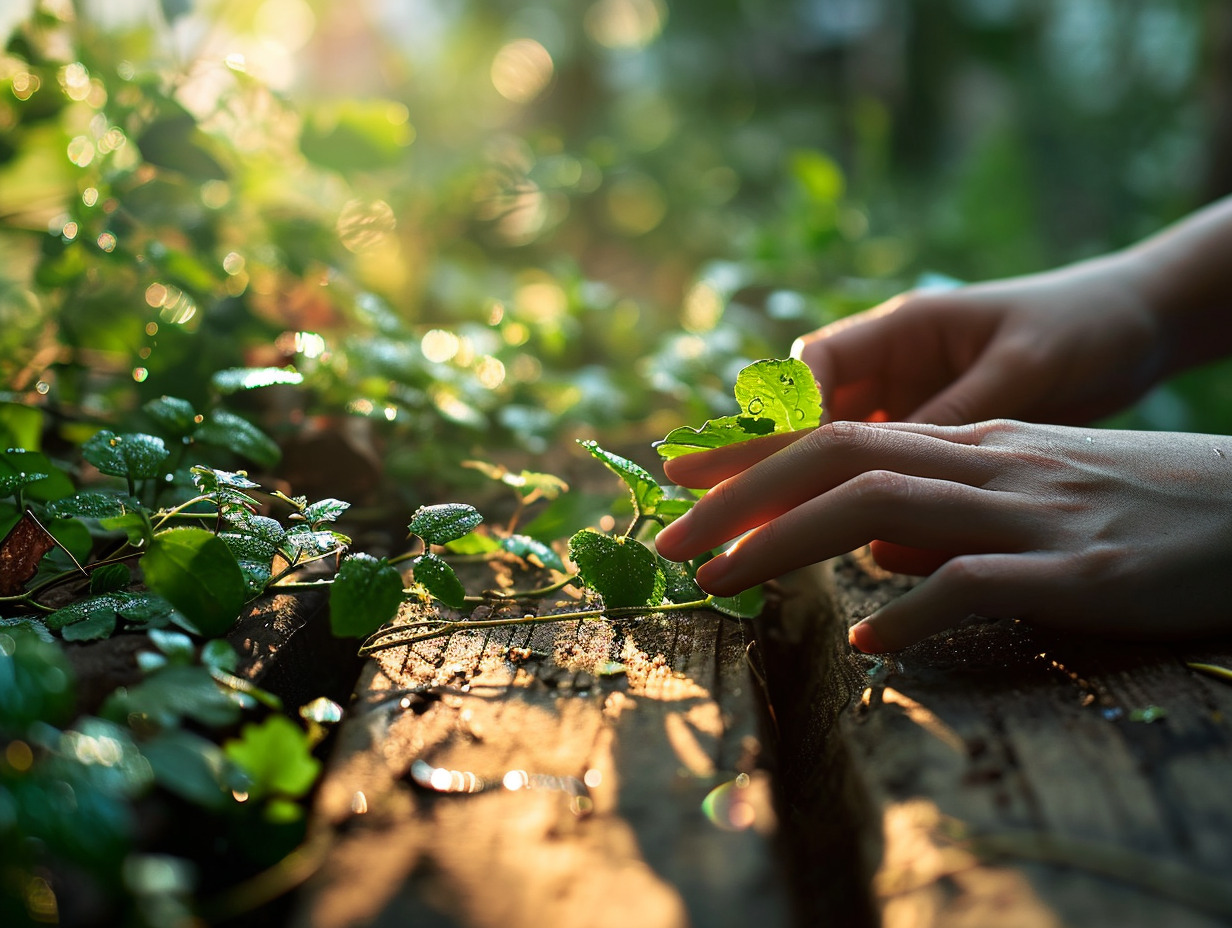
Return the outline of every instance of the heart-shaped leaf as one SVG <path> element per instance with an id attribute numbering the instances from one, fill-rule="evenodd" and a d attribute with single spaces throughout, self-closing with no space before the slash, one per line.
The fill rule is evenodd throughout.
<path id="1" fill-rule="evenodd" d="M 248 590 L 236 559 L 222 539 L 207 530 L 192 527 L 175 529 L 155 535 L 141 561 L 147 585 L 178 609 L 200 633 L 209 637 L 219 637 L 233 625 L 248 595 Z"/>
<path id="2" fill-rule="evenodd" d="M 454 608 L 459 608 L 465 603 L 465 592 L 463 586 L 452 567 L 440 557 L 431 553 L 425 553 L 413 559 L 412 564 L 414 579 L 428 591 L 433 597 Z"/>
<path id="3" fill-rule="evenodd" d="M 467 534 L 476 528 L 483 520 L 482 515 L 472 506 L 456 503 L 447 503 L 438 505 L 422 506 L 414 513 L 408 527 L 411 533 L 418 536 L 428 545 L 444 545 Z"/>
<path id="4" fill-rule="evenodd" d="M 585 528 L 570 539 L 570 557 L 577 565 L 579 574 L 585 585 L 600 595 L 607 607 L 656 606 L 662 603 L 666 581 L 655 554 L 639 542 L 631 539 L 608 536 Z"/>
<path id="5" fill-rule="evenodd" d="M 143 433 L 129 433 L 119 434 L 103 429 L 82 444 L 82 455 L 103 474 L 141 480 L 159 476 L 163 462 L 170 456 L 161 438 Z"/>
<path id="6" fill-rule="evenodd" d="M 144 404 L 142 408 L 145 413 L 168 433 L 176 437 L 186 437 L 191 435 L 201 422 L 193 405 L 186 400 L 174 397 L 162 396 Z"/>
<path id="7" fill-rule="evenodd" d="M 379 559 L 367 554 L 355 553 L 344 560 L 330 588 L 330 621 L 333 634 L 339 637 L 364 637 L 395 617 L 403 598 L 403 581 L 400 573 L 384 558 Z"/>
<path id="8" fill-rule="evenodd" d="M 744 368 L 737 376 L 734 392 L 742 414 L 707 421 L 700 429 L 684 427 L 675 429 L 654 446 L 662 458 L 668 460 L 685 454 L 717 448 L 769 434 L 812 428 L 819 424 L 822 410 L 820 393 L 810 369 L 801 361 L 794 359 L 769 359 L 756 362 Z"/>

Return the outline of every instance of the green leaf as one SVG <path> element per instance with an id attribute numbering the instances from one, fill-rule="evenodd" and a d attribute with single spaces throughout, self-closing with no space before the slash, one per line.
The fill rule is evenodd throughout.
<path id="1" fill-rule="evenodd" d="M 286 532 L 286 544 L 291 550 L 294 559 L 304 556 L 316 556 L 343 549 L 351 542 L 347 536 L 330 530 L 316 531 L 306 524 L 292 525 Z"/>
<path id="2" fill-rule="evenodd" d="M 670 561 L 660 556 L 658 562 L 660 569 L 664 572 L 666 583 L 665 596 L 670 602 L 677 603 L 693 602 L 703 599 L 707 594 L 695 583 L 693 565 Z"/>
<path id="3" fill-rule="evenodd" d="M 199 424 L 196 411 L 189 401 L 175 397 L 163 396 L 144 403 L 142 409 L 147 415 L 174 437 L 186 437 L 191 435 Z"/>
<path id="4" fill-rule="evenodd" d="M 63 470 L 55 466 L 45 454 L 20 448 L 11 448 L 0 453 L 0 482 L 7 475 L 33 479 L 21 480 L 26 498 L 42 501 L 51 501 L 70 495 L 74 490 L 73 483 Z"/>
<path id="5" fill-rule="evenodd" d="M 276 797 L 298 798 L 310 790 L 318 775 L 322 765 L 312 755 L 307 733 L 284 715 L 272 714 L 260 724 L 244 724 L 239 738 L 227 741 L 223 747 L 225 755 L 246 774 L 249 780 L 248 792 L 253 799 Z"/>
<path id="6" fill-rule="evenodd" d="M 319 103 L 306 114 L 301 137 L 301 147 L 305 156 L 316 164 L 342 172 L 349 176 L 351 172 L 389 167 L 398 163 L 403 150 L 414 139 L 414 131 L 407 121 L 391 119 L 392 103 L 382 100 L 344 99 Z"/>
<path id="7" fill-rule="evenodd" d="M 181 632 L 170 630 L 151 630 L 148 634 L 148 638 L 171 663 L 186 665 L 195 663 L 196 651 L 191 638 Z"/>
<path id="8" fill-rule="evenodd" d="M 312 526 L 317 527 L 322 523 L 335 521 L 350 508 L 351 504 L 344 501 L 332 498 L 327 498 L 315 502 L 305 507 L 299 516 Z"/>
<path id="9" fill-rule="evenodd" d="M 228 760 L 220 747 L 204 737 L 182 729 L 171 729 L 160 733 L 141 744 L 141 751 L 151 765 L 155 781 L 170 792 L 205 809 L 220 810 L 232 803 L 231 790 L 247 787 L 247 780 Z"/>
<path id="10" fill-rule="evenodd" d="M 156 593 L 148 592 L 128 593 L 124 591 L 111 594 L 115 600 L 117 613 L 127 622 L 137 625 L 160 625 L 179 618 L 171 603 Z"/>
<path id="11" fill-rule="evenodd" d="M 502 543 L 493 538 L 490 534 L 478 532 L 471 532 L 458 539 L 448 542 L 443 546 L 451 553 L 462 555 L 482 555 L 489 554 L 502 549 Z"/>
<path id="12" fill-rule="evenodd" d="M 132 545 L 141 546 L 152 537 L 152 526 L 149 515 L 143 508 L 126 512 L 120 515 L 98 519 L 100 527 L 110 531 L 123 531 Z"/>
<path id="13" fill-rule="evenodd" d="M 131 497 L 101 490 L 86 490 L 71 496 L 56 500 L 49 506 L 49 510 L 57 516 L 99 519 L 113 518 L 123 516 L 133 510 L 141 508 L 139 502 Z"/>
<path id="14" fill-rule="evenodd" d="M 400 573 L 384 558 L 378 559 L 367 554 L 355 553 L 344 560 L 330 588 L 330 620 L 332 633 L 338 637 L 364 637 L 395 617 L 403 599 L 403 581 Z"/>
<path id="15" fill-rule="evenodd" d="M 585 528 L 570 539 L 570 557 L 576 564 L 580 575 L 585 585 L 600 595 L 607 607 L 656 606 L 662 603 L 666 582 L 663 572 L 658 565 L 656 555 L 636 540 L 608 536 Z"/>
<path id="16" fill-rule="evenodd" d="M 247 420 L 226 410 L 215 410 L 209 414 L 194 436 L 196 441 L 223 448 L 248 459 L 265 468 L 273 468 L 281 458 L 281 452 L 276 443 L 258 428 Z"/>
<path id="17" fill-rule="evenodd" d="M 163 729 L 174 728 L 186 717 L 213 728 L 232 724 L 239 719 L 240 707 L 237 701 L 214 681 L 206 667 L 170 664 L 151 673 L 143 682 L 134 686 L 119 688 L 105 701 L 101 713 L 104 717 L 121 721 L 137 718 Z"/>
<path id="18" fill-rule="evenodd" d="M 141 563 L 148 586 L 176 607 L 201 634 L 214 638 L 226 632 L 234 623 L 247 597 L 245 582 L 235 558 L 223 541 L 211 532 L 198 528 L 179 528 L 155 535 Z"/>
<path id="19" fill-rule="evenodd" d="M 734 390 L 743 414 L 708 421 L 699 429 L 684 427 L 675 429 L 654 446 L 666 461 L 685 454 L 717 448 L 766 435 L 815 427 L 819 424 L 822 409 L 820 393 L 807 365 L 795 359 L 758 361 L 739 372 Z"/>
<path id="20" fill-rule="evenodd" d="M 260 484 L 252 480 L 243 472 L 232 472 L 198 465 L 191 468 L 194 482 L 204 494 L 213 494 L 223 487 L 238 489 L 247 489 L 258 488 Z"/>
<path id="21" fill-rule="evenodd" d="M 264 368 L 235 368 L 217 371 L 211 378 L 211 385 L 222 394 L 228 394 L 281 384 L 286 385 L 297 385 L 303 382 L 303 375 L 291 369 L 268 367 Z"/>
<path id="22" fill-rule="evenodd" d="M 682 455 L 726 446 L 774 433 L 774 422 L 765 418 L 758 419 L 745 416 L 730 416 L 706 421 L 700 429 L 684 426 L 674 429 L 663 439 L 654 445 L 662 459 L 669 460 Z"/>
<path id="23" fill-rule="evenodd" d="M 819 423 L 822 409 L 819 389 L 811 371 L 804 362 L 794 359 L 758 361 L 742 370 L 738 375 L 734 389 L 735 396 L 743 412 L 749 416 L 774 420 L 776 433 L 816 427 Z"/>
<path id="24" fill-rule="evenodd" d="M 65 641 L 88 641 L 109 638 L 115 631 L 118 620 L 115 610 L 99 610 L 88 618 L 65 627 L 62 632 L 62 636 Z"/>
<path id="25" fill-rule="evenodd" d="M 414 580 L 421 585 L 435 598 L 454 608 L 459 608 L 465 603 L 465 591 L 453 568 L 439 556 L 431 553 L 426 553 L 418 556 L 412 560 Z"/>
<path id="26" fill-rule="evenodd" d="M 482 516 L 473 506 L 457 503 L 448 503 L 439 505 L 423 506 L 416 510 L 408 527 L 411 533 L 418 536 L 428 545 L 442 545 L 466 535 L 478 526 L 483 520 Z"/>
<path id="27" fill-rule="evenodd" d="M 692 509 L 697 499 L 671 498 L 664 498 L 656 507 L 654 514 L 663 521 L 664 525 L 669 524 Z"/>
<path id="28" fill-rule="evenodd" d="M 196 120 L 186 111 L 176 105 L 164 103 L 167 114 L 156 119 L 137 137 L 136 143 L 142 157 L 147 163 L 175 171 L 194 181 L 225 180 L 228 174 L 208 150 L 211 141 L 197 126 Z"/>
<path id="29" fill-rule="evenodd" d="M 558 554 L 550 546 L 530 536 L 519 534 L 513 534 L 500 540 L 499 547 L 525 560 L 537 561 L 540 566 L 561 571 L 565 570 L 563 562 Z"/>
<path id="30" fill-rule="evenodd" d="M 765 602 L 763 587 L 760 584 L 731 597 L 716 597 L 711 604 L 714 609 L 725 614 L 736 618 L 749 619 L 755 618 L 761 615 Z"/>
<path id="31" fill-rule="evenodd" d="M 72 716 L 75 698 L 72 670 L 58 643 L 47 642 L 38 634 L 23 628 L 6 626 L 0 629 L 0 731 L 21 738 L 30 724 L 39 721 L 54 725 L 64 724 Z"/>
<path id="32" fill-rule="evenodd" d="M 41 409 L 23 404 L 0 402 L 0 443 L 5 447 L 39 450 L 44 427 L 44 414 Z"/>
<path id="33" fill-rule="evenodd" d="M 212 639 L 203 645 L 200 657 L 202 664 L 210 668 L 215 668 L 232 673 L 236 670 L 238 663 L 238 655 L 233 646 L 224 639 Z"/>
<path id="34" fill-rule="evenodd" d="M 0 496 L 7 496 L 15 493 L 34 483 L 44 479 L 49 475 L 42 473 L 28 473 L 23 472 L 15 474 L 0 474 Z"/>
<path id="35" fill-rule="evenodd" d="M 236 556 L 256 560 L 265 560 L 271 558 L 286 543 L 286 531 L 277 520 L 267 517 L 253 515 L 245 510 L 237 513 L 228 519 L 236 530 L 218 533 Z"/>
<path id="36" fill-rule="evenodd" d="M 117 611 L 118 600 L 116 594 L 108 593 L 78 600 L 49 614 L 45 620 L 47 627 L 53 630 L 58 630 L 73 624 L 92 619 L 100 615 L 110 616 L 114 622 Z"/>
<path id="37" fill-rule="evenodd" d="M 120 591 L 127 587 L 131 580 L 130 570 L 125 564 L 114 563 L 100 566 L 93 569 L 90 576 L 90 587 L 91 593 L 98 594 Z"/>
<path id="38" fill-rule="evenodd" d="M 56 630 L 81 622 L 97 619 L 101 616 L 118 616 L 131 623 L 144 624 L 169 621 L 173 610 L 172 605 L 156 593 L 112 591 L 78 600 L 48 615 L 45 620 L 47 627 Z M 99 619 L 99 625 L 105 620 Z"/>
<path id="39" fill-rule="evenodd" d="M 162 463 L 170 456 L 161 438 L 143 433 L 131 433 L 117 434 L 107 430 L 101 430 L 83 444 L 82 455 L 102 473 L 113 476 L 126 477 L 137 480 L 154 478 L 160 474 Z"/>
<path id="40" fill-rule="evenodd" d="M 592 456 L 601 461 L 624 481 L 630 490 L 636 514 L 650 515 L 654 513 L 656 506 L 663 498 L 664 492 L 655 479 L 645 468 L 621 456 L 605 450 L 595 442 L 587 440 L 579 442 Z"/>

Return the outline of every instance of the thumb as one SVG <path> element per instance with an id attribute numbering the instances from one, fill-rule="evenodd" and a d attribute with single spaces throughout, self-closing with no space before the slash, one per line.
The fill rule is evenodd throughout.
<path id="1" fill-rule="evenodd" d="M 1034 602 L 1050 573 L 1055 577 L 1056 565 L 1050 566 L 1048 557 L 1019 554 L 983 554 L 962 556 L 946 562 L 933 575 L 852 627 L 849 633 L 849 642 L 863 653 L 879 653 L 901 650 L 929 636 L 955 627 L 974 614 L 988 618 L 1027 618 L 1030 610 L 1027 602 Z"/>
<path id="2" fill-rule="evenodd" d="M 1036 379 L 1024 374 L 1018 366 L 999 362 L 994 358 L 984 358 L 947 387 L 922 404 L 908 417 L 907 421 L 941 425 L 962 425 L 991 419 L 1017 416 L 1037 401 L 1042 390 Z"/>

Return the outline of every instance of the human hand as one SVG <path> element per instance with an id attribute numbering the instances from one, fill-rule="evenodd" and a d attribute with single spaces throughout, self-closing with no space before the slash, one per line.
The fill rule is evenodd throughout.
<path id="1" fill-rule="evenodd" d="M 1166 370 L 1168 331 L 1163 328 L 1140 283 L 1143 260 L 1137 255 L 1115 255 L 1050 272 L 945 291 L 908 293 L 880 306 L 832 324 L 798 340 L 791 353 L 807 363 L 820 382 L 827 420 L 910 421 L 954 425 L 1001 417 L 1073 424 L 1085 423 L 1123 407 L 1143 394 Z"/>
<path id="2" fill-rule="evenodd" d="M 661 531 L 655 543 L 664 558 L 688 560 L 740 536 L 736 544 L 698 569 L 697 582 L 711 594 L 729 596 L 779 574 L 873 543 L 873 555 L 887 570 L 932 575 L 852 628 L 851 642 L 866 653 L 898 650 L 972 616 L 1022 619 L 1045 626 L 1118 636 L 1168 638 L 1232 628 L 1228 566 L 1232 564 L 1232 438 L 1187 434 L 1099 430 L 993 421 L 964 427 L 836 422 L 807 433 L 778 435 L 672 460 L 664 466 L 670 479 L 692 488 L 712 488 L 688 513 Z"/>

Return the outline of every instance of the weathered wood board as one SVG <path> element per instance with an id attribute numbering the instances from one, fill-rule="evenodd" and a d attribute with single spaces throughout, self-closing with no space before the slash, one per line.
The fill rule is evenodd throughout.
<path id="1" fill-rule="evenodd" d="M 846 627 L 906 585 L 851 557 L 826 568 L 832 611 L 821 610 L 819 622 L 786 608 L 775 632 L 762 636 L 780 731 L 779 755 L 787 832 L 802 865 L 795 874 L 813 908 L 804 920 L 835 924 L 899 926 L 1209 926 L 1232 923 L 1232 686 L 1186 667 L 1194 659 L 1232 666 L 1232 650 L 1226 642 L 1198 648 L 1108 643 L 1044 632 L 1013 622 L 979 622 L 881 661 L 852 653 L 845 643 Z M 805 871 L 845 861 L 837 876 L 822 879 Z"/>
<path id="2" fill-rule="evenodd" d="M 293 923 L 304 928 L 399 925 L 519 928 L 573 925 L 672 928 L 679 926 L 773 926 L 789 924 L 787 896 L 773 849 L 775 822 L 769 775 L 762 767 L 756 680 L 748 671 L 746 628 L 709 612 L 645 618 L 622 626 L 596 620 L 453 634 L 450 638 L 379 652 L 364 670 L 319 795 L 315 816 L 333 838 L 323 865 L 300 893 Z M 577 603 L 546 604 L 540 610 L 560 611 Z"/>

